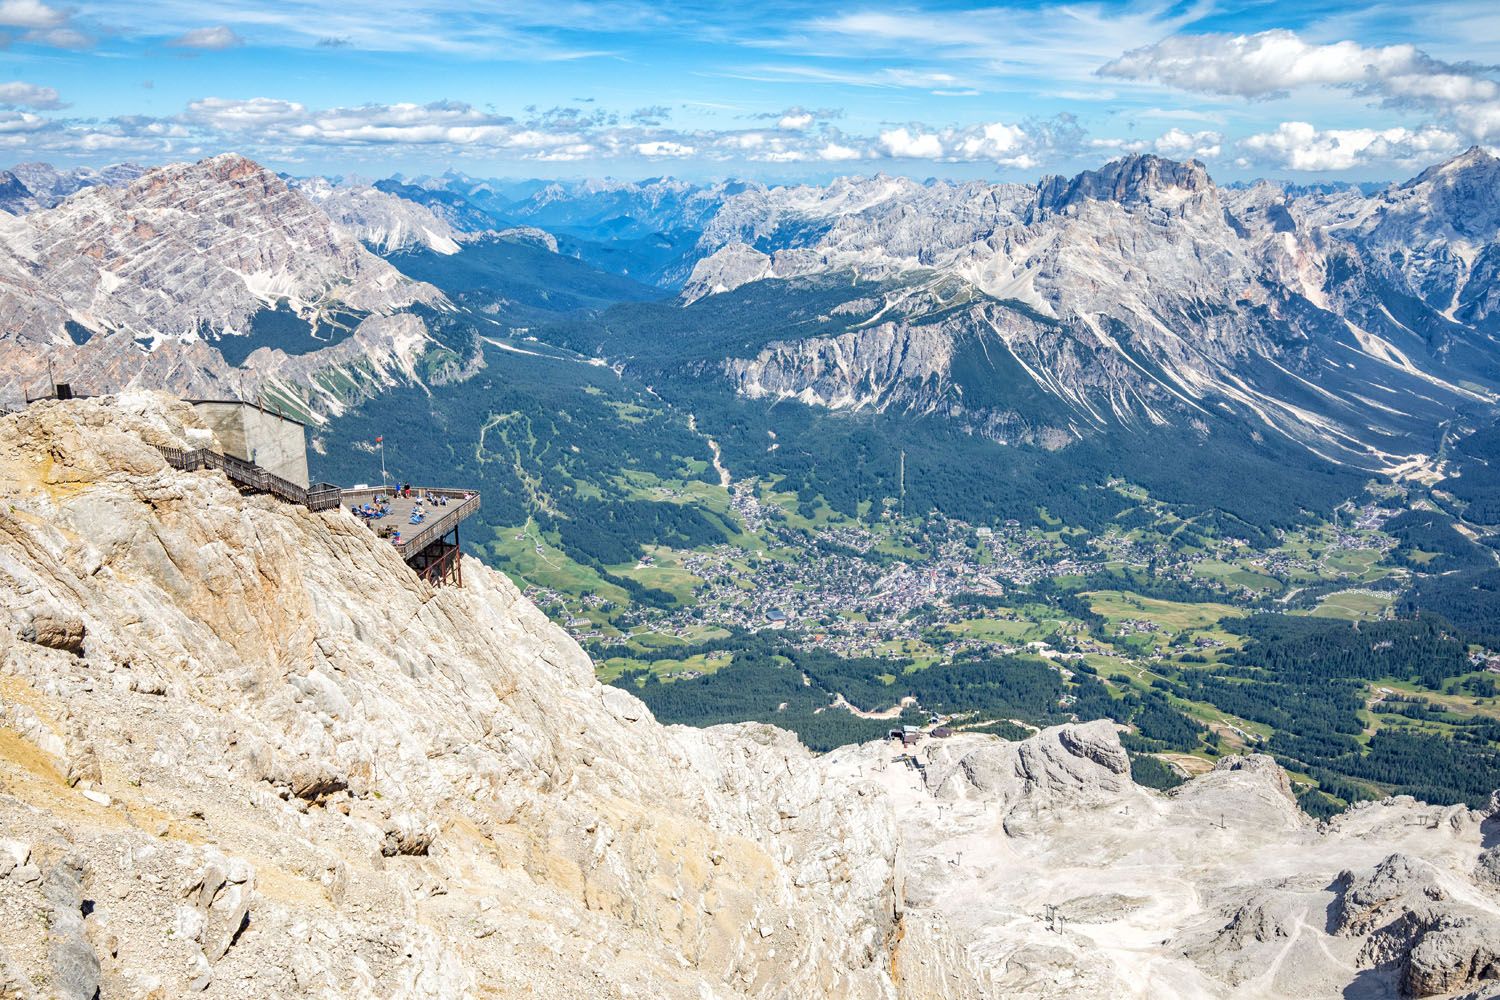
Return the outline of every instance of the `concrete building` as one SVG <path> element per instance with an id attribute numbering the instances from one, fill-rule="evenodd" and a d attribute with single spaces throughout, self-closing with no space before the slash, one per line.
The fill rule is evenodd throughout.
<path id="1" fill-rule="evenodd" d="M 196 400 L 191 402 L 199 415 L 214 432 L 226 454 L 251 462 L 273 474 L 305 488 L 309 485 L 305 430 L 303 423 L 251 403 L 232 400 Z"/>

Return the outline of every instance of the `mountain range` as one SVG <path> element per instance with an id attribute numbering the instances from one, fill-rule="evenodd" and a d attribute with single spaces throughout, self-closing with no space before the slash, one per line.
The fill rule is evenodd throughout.
<path id="1" fill-rule="evenodd" d="M 669 368 L 737 398 L 937 419 L 996 443 L 1060 449 L 1102 433 L 1170 427 L 1203 439 L 1276 439 L 1329 463 L 1382 474 L 1437 477 L 1445 436 L 1486 422 L 1499 388 L 1500 161 L 1478 147 L 1381 191 L 1297 189 L 1281 184 L 1218 188 L 1202 164 L 1134 154 L 1071 178 L 1049 177 L 1031 185 L 850 176 L 820 187 L 671 181 L 505 184 L 452 175 L 375 182 L 283 178 L 233 154 L 144 172 L 135 166 L 63 173 L 35 164 L 15 167 L 4 180 L 6 217 L 0 219 L 0 343 L 9 394 L 36 387 L 46 369 L 94 391 L 145 381 L 194 394 L 262 392 L 320 419 L 391 384 L 462 378 L 476 370 L 475 342 L 488 331 L 525 329 L 587 309 L 603 319 L 565 341 L 653 379 Z M 650 300 L 696 328 L 692 345 L 611 326 L 609 303 Z M 749 294 L 789 318 L 772 338 L 725 320 L 708 300 Z"/>

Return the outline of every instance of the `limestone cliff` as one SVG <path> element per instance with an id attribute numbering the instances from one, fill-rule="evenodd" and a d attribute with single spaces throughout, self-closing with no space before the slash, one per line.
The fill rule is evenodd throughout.
<path id="1" fill-rule="evenodd" d="M 596 684 L 587 657 L 498 574 L 471 561 L 463 589 L 430 590 L 365 528 L 339 512 L 316 513 L 235 492 L 219 474 L 170 471 L 151 445 L 202 443 L 192 410 L 165 397 L 142 394 L 36 406 L 0 421 L 0 657 L 0 994 L 28 997 L 152 996 L 609 997 L 957 997 L 979 995 L 975 977 L 940 917 L 904 907 L 898 830 L 888 801 L 873 782 L 835 778 L 788 734 L 756 724 L 699 731 L 661 727 L 628 693 Z"/>
<path id="2" fill-rule="evenodd" d="M 597 684 L 586 655 L 498 574 L 470 560 L 463 588 L 429 589 L 365 527 L 339 511 L 319 513 L 237 493 L 217 472 L 175 473 L 152 446 L 212 444 L 189 405 L 141 393 L 35 406 L 0 420 L 0 997 L 484 997 L 917 1000 L 977 997 L 1496 997 L 1500 981 L 1500 797 L 1485 811 L 1391 799 L 1316 825 L 1298 810 L 1285 774 L 1267 756 L 1233 757 L 1168 795 L 1134 785 L 1113 723 L 1056 726 L 1019 743 L 968 733 L 905 750 L 877 742 L 814 758 L 788 733 L 756 723 L 699 730 L 660 726 L 629 693 Z"/>
<path id="3" fill-rule="evenodd" d="M 884 787 L 902 823 L 907 906 L 944 914 L 973 961 L 990 975 L 992 995 L 1009 997 L 1292 998 L 1500 997 L 1500 894 L 1488 875 L 1500 836 L 1500 808 L 1432 807 L 1404 797 L 1363 804 L 1326 824 L 1316 824 L 1298 809 L 1287 776 L 1268 756 L 1231 757 L 1167 795 L 1137 786 L 1111 722 L 1053 728 L 1016 744 L 965 734 L 919 747 L 912 766 L 891 767 L 883 747 L 846 747 L 823 760 L 836 774 L 873 778 Z"/>

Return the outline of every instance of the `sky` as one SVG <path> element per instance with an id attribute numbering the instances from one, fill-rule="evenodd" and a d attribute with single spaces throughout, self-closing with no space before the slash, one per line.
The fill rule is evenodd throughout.
<path id="1" fill-rule="evenodd" d="M 152 0 L 0 1 L 0 164 L 42 160 L 61 165 L 179 162 L 233 150 L 290 173 L 373 177 L 457 170 L 474 176 L 568 178 L 591 176 L 819 180 L 850 173 L 1017 180 L 1087 169 L 1132 151 L 1201 160 L 1219 182 L 1271 176 L 1305 182 L 1401 179 L 1476 144 L 1500 148 L 1500 4 L 1494 0 L 1241 2 L 913 3 L 761 2 L 393 0 L 387 3 Z"/>

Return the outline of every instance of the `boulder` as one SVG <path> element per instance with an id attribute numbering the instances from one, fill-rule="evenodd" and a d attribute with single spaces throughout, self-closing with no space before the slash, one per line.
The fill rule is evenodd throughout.
<path id="1" fill-rule="evenodd" d="M 1500 889 L 1500 845 L 1496 845 L 1482 853 L 1475 867 L 1474 876 L 1476 881 L 1483 885 L 1496 889 Z"/>
<path id="2" fill-rule="evenodd" d="M 1412 997 L 1442 996 L 1487 983 L 1500 984 L 1500 921 L 1477 917 L 1444 917 L 1438 926 L 1426 931 L 1412 948 L 1407 958 L 1402 980 L 1403 992 Z"/>
<path id="3" fill-rule="evenodd" d="M 21 640 L 54 649 L 62 650 L 78 656 L 83 656 L 86 631 L 84 623 L 80 618 L 49 611 L 41 611 L 33 613 L 17 632 Z"/>
<path id="4" fill-rule="evenodd" d="M 52 971 L 50 985 L 52 994 L 61 1000 L 97 1000 L 100 993 L 101 971 L 100 963 L 85 930 L 83 881 L 85 873 L 82 861 L 76 858 L 67 858 L 48 870 L 43 887 L 43 894 L 50 907 L 48 926 L 48 956 Z"/>

